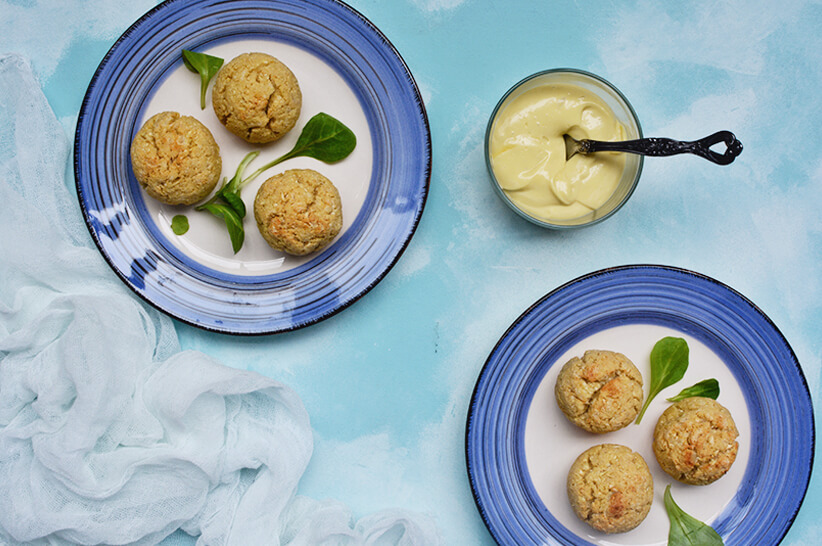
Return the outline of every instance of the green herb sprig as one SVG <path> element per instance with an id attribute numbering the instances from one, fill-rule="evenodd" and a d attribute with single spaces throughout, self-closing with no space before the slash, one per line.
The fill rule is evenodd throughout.
<path id="1" fill-rule="evenodd" d="M 219 70 L 225 61 L 221 58 L 188 50 L 182 50 L 182 55 L 185 66 L 191 71 L 199 74 L 201 79 L 200 96 L 200 103 L 201 109 L 205 109 L 206 105 L 206 94 L 209 83 Z"/>
<path id="2" fill-rule="evenodd" d="M 221 187 L 209 201 L 195 208 L 199 211 L 206 211 L 224 220 L 235 255 L 241 248 L 244 241 L 243 219 L 246 214 L 246 208 L 240 196 L 242 188 L 268 169 L 288 159 L 301 156 L 311 157 L 326 163 L 334 163 L 347 157 L 356 148 L 356 137 L 350 129 L 334 117 L 322 112 L 312 117 L 306 124 L 292 150 L 280 157 L 265 164 L 248 176 L 244 177 L 245 168 L 259 155 L 259 151 L 252 151 L 244 157 L 230 181 L 225 181 Z"/>
<path id="3" fill-rule="evenodd" d="M 311 157 L 327 163 L 337 162 L 348 156 L 356 148 L 356 137 L 350 129 L 337 119 L 325 113 L 321 112 L 312 117 L 306 124 L 292 150 L 280 157 L 262 166 L 246 179 L 241 182 L 240 187 L 245 185 L 266 170 L 286 160 L 300 156 Z"/>
<path id="4" fill-rule="evenodd" d="M 194 209 L 200 211 L 206 211 L 223 220 L 227 229 L 234 253 L 238 253 L 244 242 L 244 236 L 243 219 L 246 214 L 246 207 L 240 196 L 240 184 L 247 165 L 259 155 L 260 151 L 252 151 L 244 157 L 230 181 L 223 180 L 223 184 L 211 199 Z"/>
<path id="5" fill-rule="evenodd" d="M 649 392 L 644 404 L 636 420 L 636 424 L 640 423 L 645 412 L 653 399 L 665 388 L 681 380 L 688 368 L 689 350 L 687 343 L 683 338 L 665 337 L 658 341 L 654 346 L 650 355 L 651 378 L 649 384 Z"/>
<path id="6" fill-rule="evenodd" d="M 683 389 L 680 393 L 673 397 L 666 399 L 671 402 L 677 402 L 686 398 L 693 397 L 702 397 L 711 398 L 715 400 L 718 398 L 720 391 L 719 384 L 717 379 L 711 378 L 699 382 L 690 387 Z"/>
<path id="7" fill-rule="evenodd" d="M 674 501 L 670 492 L 671 486 L 667 484 L 664 495 L 664 502 L 670 522 L 668 541 L 668 546 L 723 546 L 724 542 L 719 534 L 710 526 L 700 521 L 683 511 Z"/>

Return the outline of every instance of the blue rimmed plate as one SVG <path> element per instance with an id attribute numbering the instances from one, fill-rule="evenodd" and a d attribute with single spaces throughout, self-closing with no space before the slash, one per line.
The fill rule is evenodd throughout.
<path id="1" fill-rule="evenodd" d="M 79 116 L 75 142 L 75 174 L 80 203 L 93 238 L 111 267 L 131 289 L 151 304 L 175 318 L 212 331 L 239 334 L 264 334 L 293 330 L 327 318 L 359 299 L 382 279 L 403 253 L 419 222 L 427 196 L 431 164 L 430 133 L 425 109 L 413 78 L 398 52 L 375 26 L 346 4 L 333 0 L 171 0 L 156 7 L 131 26 L 108 52 L 91 81 Z M 336 165 L 326 165 L 306 157 L 289 161 L 285 168 L 315 168 L 336 182 L 343 199 L 344 227 L 337 239 L 322 252 L 303 258 L 288 257 L 265 247 L 253 221 L 246 221 L 246 246 L 234 256 L 224 226 L 206 214 L 162 205 L 145 196 L 130 168 L 129 146 L 142 121 L 158 111 L 172 109 L 198 118 L 210 128 L 221 147 L 224 176 L 230 176 L 244 154 L 254 149 L 222 129 L 210 108 L 199 110 L 199 78 L 185 70 L 180 54 L 183 48 L 225 57 L 247 51 L 265 51 L 283 60 L 297 76 L 303 91 L 303 113 L 297 127 L 282 140 L 264 148 L 256 166 L 289 150 L 308 117 L 323 110 L 353 128 L 359 142 L 353 155 Z M 171 216 L 185 213 L 193 223 L 188 233 L 180 238 L 170 230 Z M 247 204 L 253 199 L 255 187 L 242 190 Z"/>
<path id="2" fill-rule="evenodd" d="M 466 452 L 469 477 L 479 512 L 499 544 L 666 544 L 669 523 L 661 500 L 665 485 L 672 484 L 674 498 L 688 512 L 713 526 L 728 544 L 777 544 L 793 522 L 808 487 L 814 455 L 814 417 L 807 384 L 792 349 L 774 324 L 751 301 L 718 281 L 690 271 L 663 266 L 639 265 L 605 269 L 576 279 L 546 295 L 517 319 L 499 341 L 479 374 L 467 420 Z M 552 398 L 557 371 L 568 358 L 593 348 L 621 351 L 634 361 L 648 382 L 648 355 L 654 342 L 667 334 L 686 338 L 692 351 L 686 378 L 653 401 L 642 423 L 605 435 L 591 435 L 569 424 Z M 740 431 L 740 447 L 736 462 L 724 477 L 710 485 L 698 487 L 676 483 L 659 469 L 650 446 L 656 418 L 678 390 L 708 377 L 719 378 L 721 393 L 718 400 L 732 412 Z M 576 518 L 567 501 L 565 482 L 570 463 L 587 447 L 606 442 L 624 444 L 643 455 L 654 475 L 655 497 L 649 517 L 630 533 L 606 535 L 598 533 Z"/>

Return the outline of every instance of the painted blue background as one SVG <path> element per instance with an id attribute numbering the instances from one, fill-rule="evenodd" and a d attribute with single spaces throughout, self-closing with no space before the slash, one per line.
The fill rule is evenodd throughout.
<path id="1" fill-rule="evenodd" d="M 575 277 L 600 268 L 633 263 L 654 263 L 688 268 L 721 280 L 754 301 L 776 324 L 797 352 L 818 409 L 822 360 L 822 159 L 819 128 L 822 120 L 822 3 L 809 0 L 656 3 L 652 1 L 552 2 L 474 0 L 350 0 L 350 4 L 378 26 L 405 58 L 424 96 L 432 131 L 434 162 L 429 199 L 417 233 L 395 268 L 364 298 L 329 320 L 293 333 L 254 338 L 219 335 L 178 324 L 182 347 L 201 350 L 236 368 L 254 370 L 292 386 L 304 400 L 315 431 L 316 449 L 299 491 L 314 498 L 339 498 L 359 515 L 394 506 L 426 512 L 434 517 L 446 544 L 492 544 L 473 502 L 465 471 L 464 430 L 468 402 L 479 370 L 499 337 L 519 314 L 544 294 Z M 492 191 L 483 161 L 482 140 L 489 113 L 508 87 L 531 72 L 554 67 L 573 67 L 595 72 L 617 85 L 632 102 L 647 135 L 694 139 L 721 129 L 733 130 L 746 148 L 734 165 L 722 168 L 691 156 L 647 160 L 640 185 L 627 205 L 615 217 L 589 229 L 555 234 L 527 223 L 505 207 Z M 105 52 L 132 22 L 156 4 L 154 0 L 0 0 L 0 52 L 17 52 L 29 57 L 58 118 L 71 136 L 86 86 Z M 805 503 L 783 544 L 816 544 L 822 541 L 822 494 L 818 462 Z"/>

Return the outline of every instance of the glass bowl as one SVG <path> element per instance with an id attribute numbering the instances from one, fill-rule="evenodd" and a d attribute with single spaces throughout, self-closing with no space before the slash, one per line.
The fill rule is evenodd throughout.
<path id="1" fill-rule="evenodd" d="M 504 94 L 492 112 L 486 131 L 485 140 L 485 156 L 486 164 L 494 188 L 502 200 L 514 211 L 529 221 L 544 227 L 554 229 L 568 229 L 592 225 L 600 222 L 614 214 L 625 204 L 632 194 L 639 180 L 643 164 L 643 157 L 635 154 L 626 154 L 624 169 L 615 189 L 608 199 L 599 207 L 583 215 L 565 219 L 548 219 L 534 216 L 519 207 L 503 190 L 494 172 L 490 151 L 491 139 L 498 116 L 514 100 L 527 91 L 548 84 L 568 84 L 580 87 L 594 94 L 608 106 L 626 131 L 625 140 L 642 138 L 642 130 L 636 113 L 624 95 L 614 86 L 599 76 L 577 69 L 562 68 L 542 71 L 527 77 L 516 84 Z"/>

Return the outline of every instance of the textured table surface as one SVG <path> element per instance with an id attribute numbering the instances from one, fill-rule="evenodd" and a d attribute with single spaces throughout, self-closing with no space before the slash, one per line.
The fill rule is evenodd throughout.
<path id="1" fill-rule="evenodd" d="M 757 304 L 774 322 L 795 350 L 818 408 L 822 359 L 822 159 L 818 139 L 822 122 L 822 4 L 809 0 L 778 2 L 684 2 L 669 6 L 641 0 L 602 3 L 496 2 L 492 0 L 352 0 L 348 3 L 372 21 L 398 49 L 417 81 L 429 113 L 434 159 L 429 198 L 416 234 L 394 269 L 361 300 L 328 320 L 292 333 L 250 338 L 219 335 L 178 323 L 181 346 L 204 351 L 232 367 L 257 371 L 294 387 L 307 407 L 315 433 L 315 452 L 299 491 L 316 498 L 332 497 L 347 503 L 358 514 L 395 506 L 432 514 L 445 544 L 493 544 L 475 506 L 465 469 L 465 421 L 472 389 L 485 359 L 507 327 L 536 300 L 563 283 L 600 268 L 637 263 L 671 265 L 703 273 L 733 287 Z M 573 67 L 595 72 L 617 85 L 634 105 L 647 135 L 695 139 L 721 129 L 731 129 L 746 147 L 733 166 L 721 168 L 691 156 L 647 160 L 639 186 L 627 205 L 614 217 L 592 228 L 556 234 L 526 223 L 510 211 L 491 190 L 481 148 L 489 113 L 509 86 L 533 72 L 552 67 Z M 0 0 L 0 53 L 16 52 L 28 57 L 59 120 L 71 136 L 87 84 L 107 50 L 130 24 L 157 3 L 150 0 Z M 804 504 L 783 544 L 816 544 L 822 541 L 820 471 L 816 467 Z"/>

